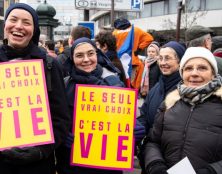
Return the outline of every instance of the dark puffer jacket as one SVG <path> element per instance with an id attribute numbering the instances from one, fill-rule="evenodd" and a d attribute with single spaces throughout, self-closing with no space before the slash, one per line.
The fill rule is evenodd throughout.
<path id="1" fill-rule="evenodd" d="M 182 101 L 177 90 L 174 91 L 167 96 L 164 107 L 160 113 L 156 117 L 154 124 L 153 130 L 151 130 L 148 142 L 145 146 L 143 153 L 146 168 L 154 161 L 161 161 L 166 163 L 169 168 L 178 162 L 186 156 L 188 157 L 195 170 L 208 167 L 206 166 L 210 164 L 218 174 L 222 172 L 222 99 L 222 88 L 220 88 L 209 98 L 204 103 L 192 106 Z M 166 108 L 165 114 L 163 113 Z"/>

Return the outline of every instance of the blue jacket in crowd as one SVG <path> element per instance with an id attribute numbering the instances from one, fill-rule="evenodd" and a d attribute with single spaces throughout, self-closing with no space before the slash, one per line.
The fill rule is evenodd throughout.
<path id="1" fill-rule="evenodd" d="M 173 90 L 176 89 L 176 86 L 181 79 L 181 78 L 178 71 L 168 76 L 161 75 L 158 82 L 149 92 L 146 98 L 144 103 L 141 108 L 141 116 L 137 119 L 145 128 L 147 133 L 152 126 L 154 121 L 154 118 L 157 113 L 158 109 L 160 105 L 164 100 L 167 94 Z"/>

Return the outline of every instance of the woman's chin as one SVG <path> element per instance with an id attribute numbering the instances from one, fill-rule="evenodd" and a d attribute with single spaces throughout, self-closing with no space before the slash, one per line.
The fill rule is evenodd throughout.
<path id="1" fill-rule="evenodd" d="M 194 88 L 199 87 L 203 85 L 202 83 L 190 83 L 186 86 Z"/>

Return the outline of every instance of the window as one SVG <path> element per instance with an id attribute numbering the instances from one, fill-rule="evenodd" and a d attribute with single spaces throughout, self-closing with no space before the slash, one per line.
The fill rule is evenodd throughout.
<path id="1" fill-rule="evenodd" d="M 186 4 L 189 12 L 190 11 L 193 12 L 193 11 L 197 11 L 201 10 L 201 5 L 200 0 L 188 0 L 187 2 L 186 0 Z"/>
<path id="2" fill-rule="evenodd" d="M 220 0 L 206 0 L 206 10 L 221 9 L 222 7 L 222 1 Z"/>
<path id="3" fill-rule="evenodd" d="M 127 19 L 131 20 L 134 19 L 138 19 L 139 17 L 139 12 L 127 12 Z"/>
<path id="4" fill-rule="evenodd" d="M 123 11 L 120 11 L 116 13 L 116 19 L 119 18 L 123 17 L 121 18 L 127 18 L 127 13 Z"/>
<path id="5" fill-rule="evenodd" d="M 159 16 L 164 15 L 164 1 L 159 2 L 153 3 L 152 4 L 152 16 Z"/>
<path id="6" fill-rule="evenodd" d="M 179 0 L 169 0 L 169 14 L 173 14 L 177 13 L 178 1 Z"/>
<path id="7" fill-rule="evenodd" d="M 152 16 L 151 15 L 151 4 L 146 4 L 145 3 L 144 8 L 141 12 L 141 17 L 143 18 Z"/>
<path id="8" fill-rule="evenodd" d="M 99 27 L 103 27 L 104 25 L 104 17 L 101 17 L 99 20 L 98 25 Z"/>
<path id="9" fill-rule="evenodd" d="M 105 15 L 104 18 L 104 25 L 106 26 L 110 24 L 110 16 L 109 15 Z"/>

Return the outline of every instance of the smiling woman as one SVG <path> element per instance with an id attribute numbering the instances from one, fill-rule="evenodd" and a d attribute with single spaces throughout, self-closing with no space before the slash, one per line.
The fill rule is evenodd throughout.
<path id="1" fill-rule="evenodd" d="M 208 49 L 201 47 L 189 47 L 186 51 L 180 62 L 180 69 L 179 69 L 182 80 L 178 85 L 177 89 L 168 94 L 163 105 L 160 107 L 160 111 L 157 115 L 152 130 L 147 138 L 147 142 L 144 149 L 143 156 L 145 163 L 146 172 L 151 174 L 158 173 L 166 174 L 166 170 L 187 156 L 195 170 L 197 174 L 218 174 L 222 173 L 221 161 L 222 149 L 221 145 L 222 139 L 221 135 L 222 129 L 222 78 L 218 73 L 218 69 L 216 61 L 212 53 Z"/>
<path id="2" fill-rule="evenodd" d="M 183 70 L 183 76 L 184 84 L 189 87 L 197 87 L 203 85 L 207 83 L 215 77 L 214 72 L 209 62 L 206 60 L 202 58 L 195 58 L 193 59 L 188 61 L 184 67 Z"/>
<path id="3" fill-rule="evenodd" d="M 66 88 L 66 92 L 70 108 L 70 118 L 73 118 L 73 111 L 76 104 L 74 98 L 77 84 L 100 85 L 113 86 L 124 87 L 123 82 L 119 79 L 118 75 L 117 70 L 108 58 L 98 49 L 93 41 L 85 37 L 83 37 L 75 40 L 71 48 L 71 54 L 70 65 L 71 63 L 70 77 L 67 83 Z M 70 133 L 65 142 L 63 146 L 56 150 L 57 164 L 58 174 L 79 174 L 122 174 L 122 171 L 95 169 L 88 167 L 70 166 L 71 146 L 73 142 L 73 136 L 70 129 Z M 97 106 L 96 103 L 93 107 L 89 108 L 89 105 L 82 105 L 82 109 L 86 111 L 93 112 L 96 110 L 101 110 L 99 102 Z M 126 112 L 129 110 L 124 109 L 120 110 L 119 111 L 117 107 L 112 110 L 115 110 L 115 113 L 120 112 Z M 103 102 L 106 102 L 110 96 L 107 96 L 104 94 Z M 91 93 L 90 102 L 93 102 L 93 93 Z M 86 95 L 82 95 L 83 99 L 85 100 Z M 106 108 L 108 113 L 111 108 L 110 108 Z M 112 101 L 116 97 L 112 96 Z M 88 123 L 84 123 L 85 126 Z M 94 97 L 99 97 L 98 95 Z"/>
<path id="4" fill-rule="evenodd" d="M 16 3 L 17 7 L 18 8 L 14 9 L 14 5 L 11 5 L 7 10 L 5 14 L 5 22 L 4 33 L 4 37 L 9 43 L 9 45 L 11 41 L 10 38 L 12 38 L 12 48 L 14 45 L 16 49 L 17 45 L 19 49 L 26 47 L 30 41 L 37 45 L 39 40 L 40 31 L 38 22 L 38 18 L 37 14 L 34 9 L 26 4 L 20 3 Z M 13 42 L 18 39 L 22 41 L 22 46 L 18 46 L 18 44 L 17 43 L 13 44 Z M 15 34 L 15 37 L 13 37 L 13 34 Z M 21 37 L 20 39 L 18 38 Z"/>
<path id="5" fill-rule="evenodd" d="M 1 97 L 12 98 L 16 93 L 16 97 L 19 97 L 28 86 L 32 86 L 34 83 L 36 86 L 40 83 L 36 78 L 37 72 L 35 68 L 25 68 L 31 61 L 40 61 L 43 63 L 42 68 L 42 72 L 47 72 L 48 63 L 50 60 L 50 75 L 43 73 L 46 80 L 46 86 L 49 88 L 45 88 L 45 92 L 48 96 L 48 100 L 50 109 L 50 116 L 52 124 L 55 143 L 52 144 L 40 145 L 33 144 L 32 147 L 24 147 L 24 144 L 21 148 L 16 142 L 11 149 L 11 146 L 6 150 L 1 150 L 0 163 L 1 173 L 7 174 L 24 173 L 22 174 L 28 173 L 37 174 L 41 173 L 48 174 L 55 173 L 54 150 L 61 144 L 68 132 L 70 120 L 67 102 L 64 89 L 64 84 L 63 79 L 58 62 L 49 56 L 46 56 L 46 52 L 39 48 L 38 44 L 40 33 L 38 21 L 38 16 L 35 10 L 29 5 L 22 3 L 15 3 L 10 5 L 5 14 L 4 29 L 4 41 L 2 45 L 0 45 L 0 62 L 4 63 L 5 73 L 5 78 L 9 79 L 8 87 L 6 82 L 0 85 L 1 89 L 6 88 L 15 92 L 7 92 L 3 95 L 4 91 L 1 91 Z M 28 115 L 23 113 L 30 112 L 27 107 L 20 105 L 15 107 L 14 103 L 11 108 L 12 111 L 5 115 L 15 117 L 11 113 L 15 114 L 14 110 L 22 110 L 23 112 L 15 112 L 21 113 L 21 117 L 28 117 Z M 19 65 L 14 69 L 8 65 L 10 61 L 19 61 L 22 60 L 28 60 L 22 69 Z M 25 128 L 27 132 L 33 132 L 32 128 L 28 126 Z M 32 94 L 37 94 L 38 90 L 32 90 Z M 7 106 L 11 106 L 9 98 L 7 101 Z M 16 119 L 16 126 L 19 123 L 20 119 Z M 9 127 L 13 127 L 11 123 L 8 122 Z M 10 137 L 5 141 L 12 141 Z M 31 91 L 27 90 L 27 95 Z M 21 100 L 21 104 L 25 104 Z M 29 104 L 32 105 L 31 101 Z M 20 98 L 24 100 L 21 96 Z"/>
<path id="6" fill-rule="evenodd" d="M 190 47 L 186 52 L 180 64 L 180 73 L 184 81 L 185 80 L 186 80 L 184 76 L 193 76 L 194 78 L 199 77 L 203 75 L 204 77 L 205 73 L 207 73 L 206 76 L 210 79 L 205 82 L 205 83 L 198 85 L 200 86 L 205 84 L 211 80 L 217 75 L 218 71 L 217 63 L 213 55 L 209 50 L 202 47 Z M 186 83 L 184 84 L 188 86 L 187 81 L 183 83 Z"/>
<path id="7" fill-rule="evenodd" d="M 21 49 L 25 47 L 29 44 L 29 42 L 33 36 L 34 27 L 33 22 L 32 15 L 28 12 L 22 9 L 15 9 L 9 14 L 5 24 L 4 33 L 5 33 L 5 37 L 8 38 L 8 45 L 14 48 Z"/>
<path id="8" fill-rule="evenodd" d="M 95 69 L 96 69 L 97 63 L 97 57 L 95 48 L 90 44 L 89 43 L 85 43 L 78 46 L 75 50 L 73 56 L 74 63 L 76 67 L 77 68 L 86 72 L 90 72 L 89 73 Z"/>

